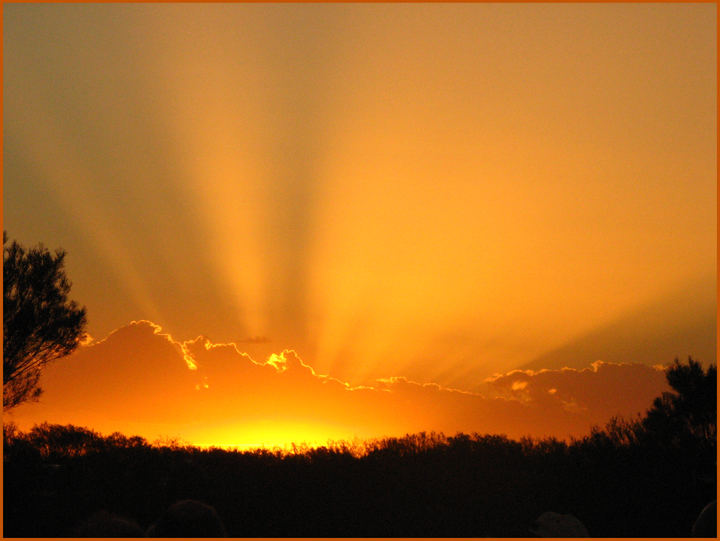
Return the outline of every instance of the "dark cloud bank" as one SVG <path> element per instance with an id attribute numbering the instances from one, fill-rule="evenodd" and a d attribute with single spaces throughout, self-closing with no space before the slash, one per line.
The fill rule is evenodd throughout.
<path id="1" fill-rule="evenodd" d="M 104 340 L 80 347 L 74 354 L 48 367 L 41 383 L 45 391 L 39 403 L 20 406 L 11 417 L 23 427 L 35 422 L 72 423 L 106 431 L 133 432 L 154 440 L 159 435 L 176 436 L 188 442 L 198 441 L 200 434 L 232 432 L 241 436 L 244 426 L 295 422 L 333 428 L 333 434 L 341 433 L 362 438 L 396 435 L 420 431 L 500 433 L 513 437 L 582 436 L 593 424 L 605 424 L 614 414 L 629 417 L 643 413 L 660 393 L 668 389 L 662 368 L 645 365 L 596 362 L 583 369 L 518 370 L 488 378 L 480 386 L 482 392 L 471 392 L 394 377 L 378 380 L 371 386 L 354 387 L 350 384 L 316 372 L 290 349 L 270 357 L 265 363 L 257 362 L 241 350 L 242 344 L 214 344 L 203 337 L 180 343 L 150 322 L 140 320 L 117 330 Z"/>

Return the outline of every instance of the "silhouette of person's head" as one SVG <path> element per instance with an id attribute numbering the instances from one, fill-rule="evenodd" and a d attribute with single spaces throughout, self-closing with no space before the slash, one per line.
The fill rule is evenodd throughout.
<path id="1" fill-rule="evenodd" d="M 692 537 L 702 537 L 717 538 L 717 529 L 716 525 L 717 519 L 717 501 L 713 500 L 703 508 L 692 526 Z"/>
<path id="2" fill-rule="evenodd" d="M 135 521 L 115 515 L 106 511 L 99 511 L 91 516 L 76 527 L 74 532 L 76 537 L 109 538 L 144 537 L 145 535 L 142 529 Z"/>
<path id="3" fill-rule="evenodd" d="M 570 514 L 561 514 L 553 512 L 544 512 L 534 522 L 530 530 L 534 534 L 539 537 L 591 537 L 583 523 L 576 517 Z"/>
<path id="4" fill-rule="evenodd" d="M 147 531 L 147 537 L 226 537 L 226 532 L 223 523 L 215 510 L 212 506 L 193 500 L 184 500 L 175 503 L 168 508 L 163 514 Z"/>

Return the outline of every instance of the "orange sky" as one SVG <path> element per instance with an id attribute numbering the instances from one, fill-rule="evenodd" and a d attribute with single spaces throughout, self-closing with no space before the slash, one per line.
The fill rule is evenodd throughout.
<path id="1" fill-rule="evenodd" d="M 486 378 L 518 369 L 586 369 L 599 360 L 594 378 L 618 363 L 664 364 L 691 354 L 709 363 L 716 360 L 716 5 L 710 4 L 9 4 L 4 6 L 4 226 L 11 238 L 65 249 L 74 298 L 88 307 L 89 333 L 98 340 L 136 320 L 150 320 L 181 342 L 207 335 L 213 344 L 232 342 L 259 363 L 290 348 L 312 369 L 354 387 L 397 376 L 479 395 L 406 391 L 432 411 L 445 399 L 471 412 L 456 429 L 491 426 L 472 416 L 495 406 L 502 379 L 491 385 Z M 357 419 L 367 403 L 347 396 L 397 396 L 397 381 L 390 391 L 342 391 L 343 415 L 293 419 L 270 407 L 272 423 L 257 413 L 259 426 L 274 425 L 276 433 L 375 434 L 380 430 L 429 429 L 457 411 L 408 415 L 402 422 Z M 116 351 L 133 351 L 124 372 L 103 369 L 110 388 L 131 377 L 135 363 L 160 363 L 131 339 Z M 579 430 L 556 403 L 537 423 L 564 432 Z M 47 403 L 31 407 L 50 416 L 74 401 L 52 397 L 48 383 Z M 232 402 L 232 408 L 267 410 L 257 392 L 253 402 Z M 516 433 L 528 423 L 508 412 L 506 432 Z M 123 427 L 132 427 L 117 407 L 107 405 L 108 415 Z M 211 406 L 199 406 L 198 422 L 208 427 Z M 193 385 L 171 396 L 199 399 Z M 621 397 L 614 406 L 625 412 L 637 407 Z M 234 382 L 235 363 L 227 361 L 224 378 Z M 73 357 L 84 363 L 101 344 Z M 293 401 L 305 390 L 282 391 Z M 177 385 L 196 374 L 179 373 Z"/>
<path id="2" fill-rule="evenodd" d="M 597 362 L 585 369 L 511 371 L 479 381 L 473 392 L 413 381 L 401 377 L 378 379 L 369 386 L 355 386 L 317 372 L 289 349 L 258 363 L 234 344 L 216 344 L 203 337 L 181 343 L 149 321 L 139 321 L 117 330 L 104 340 L 82 347 L 69 357 L 48 367 L 41 380 L 45 392 L 40 402 L 21 406 L 5 417 L 28 429 L 36 421 L 90 426 L 106 434 L 114 431 L 145 436 L 151 441 L 164 436 L 199 445 L 237 446 L 241 447 L 285 445 L 292 443 L 325 444 L 329 440 L 353 441 L 423 431 L 453 434 L 457 432 L 500 433 L 513 437 L 532 436 L 580 437 L 617 414 L 631 418 L 646 411 L 655 396 L 668 389 L 662 367 Z"/>

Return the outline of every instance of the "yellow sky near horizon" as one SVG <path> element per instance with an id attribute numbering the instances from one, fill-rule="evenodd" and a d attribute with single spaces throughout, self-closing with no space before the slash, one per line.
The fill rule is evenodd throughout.
<path id="1" fill-rule="evenodd" d="M 716 8 L 715 4 L 8 4 L 4 5 L 4 229 L 20 242 L 65 248 L 74 298 L 88 307 L 89 333 L 100 338 L 134 320 L 150 319 L 183 341 L 205 334 L 215 342 L 243 342 L 258 360 L 291 347 L 316 370 L 356 385 L 391 375 L 472 390 L 486 376 L 539 362 L 583 367 L 596 360 L 657 364 L 692 355 L 715 361 L 716 226 Z"/>

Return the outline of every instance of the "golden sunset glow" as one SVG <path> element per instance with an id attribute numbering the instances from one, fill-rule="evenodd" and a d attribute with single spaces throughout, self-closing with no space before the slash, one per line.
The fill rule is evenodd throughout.
<path id="1" fill-rule="evenodd" d="M 652 399 L 667 389 L 663 367 L 596 362 L 584 369 L 565 368 L 558 370 L 517 370 L 480 380 L 472 391 L 413 381 L 403 377 L 378 378 L 370 385 L 357 386 L 317 372 L 290 349 L 270 356 L 260 363 L 232 343 L 216 344 L 202 337 L 180 343 L 151 321 L 139 321 L 118 329 L 105 339 L 83 346 L 64 361 L 47 367 L 43 377 L 44 394 L 41 402 L 25 405 L 12 412 L 11 418 L 23 427 L 40 418 L 51 423 L 88 424 L 105 433 L 116 431 L 141 435 L 151 440 L 172 440 L 204 446 L 287 448 L 293 444 L 324 445 L 331 441 L 360 442 L 384 436 L 399 436 L 409 432 L 459 432 L 502 433 L 512 437 L 579 436 L 616 415 L 631 417 L 643 412 Z M 92 386 L 77 383 L 91 380 Z"/>
<path id="2" fill-rule="evenodd" d="M 268 447 L 431 431 L 577 436 L 617 414 L 641 414 L 667 385 L 659 367 L 690 354 L 706 363 L 716 361 L 716 5 L 710 4 L 183 4 L 4 4 L 4 227 L 11 239 L 65 249 L 73 299 L 87 307 L 90 342 L 46 369 L 41 402 L 20 406 L 11 416 L 23 427 L 47 420 L 211 446 Z"/>

